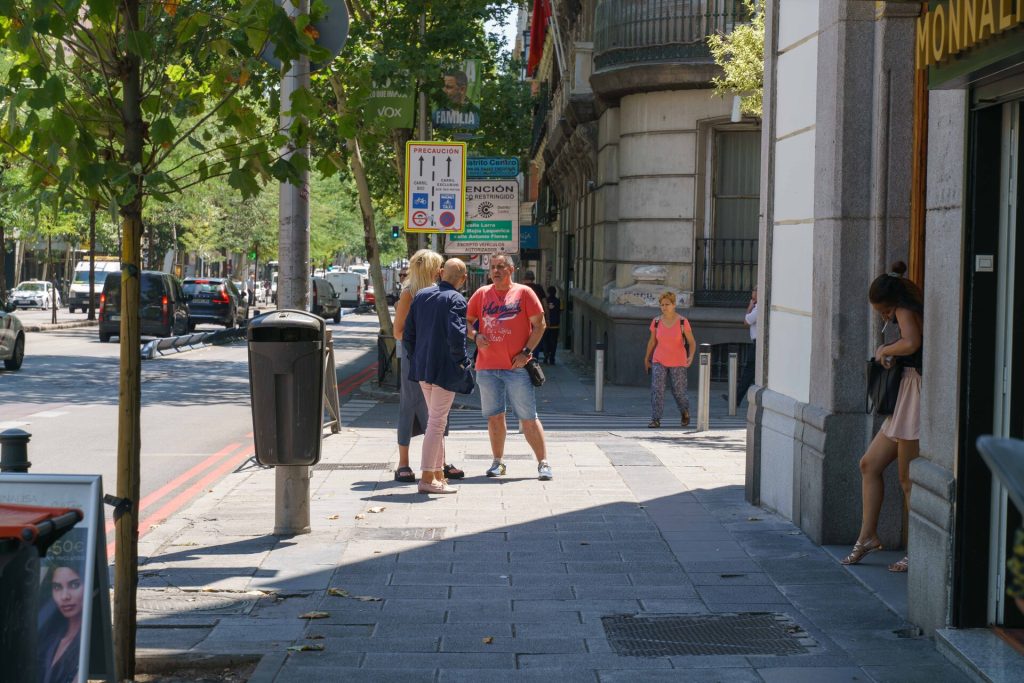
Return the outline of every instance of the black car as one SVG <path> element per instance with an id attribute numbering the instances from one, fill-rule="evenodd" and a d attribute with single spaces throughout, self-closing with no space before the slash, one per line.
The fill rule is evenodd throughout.
<path id="1" fill-rule="evenodd" d="M 248 301 L 229 278 L 206 278 L 194 277 L 185 279 L 182 286 L 187 298 L 191 329 L 197 324 L 208 323 L 219 324 L 231 329 L 248 319 Z"/>
<path id="2" fill-rule="evenodd" d="M 153 271 L 142 271 L 140 279 L 140 293 L 139 312 L 141 336 L 168 337 L 187 333 L 189 326 L 186 298 L 179 281 L 170 274 Z M 99 340 L 106 343 L 113 336 L 119 336 L 121 315 L 121 272 L 111 272 L 105 279 L 99 307 Z"/>

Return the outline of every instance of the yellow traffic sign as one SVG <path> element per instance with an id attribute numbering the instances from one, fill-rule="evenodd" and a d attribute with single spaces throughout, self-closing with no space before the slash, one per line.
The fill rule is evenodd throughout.
<path id="1" fill-rule="evenodd" d="M 466 147 L 465 142 L 425 142 L 409 141 L 406 147 L 406 167 L 404 207 L 404 225 L 406 232 L 461 234 L 465 227 Z"/>

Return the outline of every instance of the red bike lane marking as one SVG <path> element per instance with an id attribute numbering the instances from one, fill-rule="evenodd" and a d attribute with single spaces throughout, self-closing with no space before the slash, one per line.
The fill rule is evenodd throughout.
<path id="1" fill-rule="evenodd" d="M 141 499 L 138 510 L 140 514 L 149 506 L 216 463 L 217 461 L 233 452 L 242 446 L 240 443 L 233 443 L 206 458 L 202 461 L 177 477 Z M 112 521 L 107 523 L 106 532 L 109 536 L 116 524 Z"/>
<path id="2" fill-rule="evenodd" d="M 352 392 L 356 389 L 364 382 L 370 378 L 377 369 L 377 363 L 373 362 L 372 364 L 345 379 L 338 387 L 338 392 L 339 396 L 344 396 Z"/>
<path id="3" fill-rule="evenodd" d="M 164 521 L 200 495 L 202 489 L 253 455 L 252 451 L 246 449 L 229 457 L 203 477 L 181 492 L 156 511 L 141 521 L 139 525 L 138 535 L 140 539 L 159 523 Z M 107 548 L 108 557 L 111 557 L 117 541 L 111 541 Z"/>

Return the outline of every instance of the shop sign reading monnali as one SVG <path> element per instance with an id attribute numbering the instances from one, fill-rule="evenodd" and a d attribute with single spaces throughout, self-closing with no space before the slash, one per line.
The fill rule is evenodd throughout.
<path id="1" fill-rule="evenodd" d="M 976 47 L 991 39 L 1024 23 L 1024 0 L 949 0 L 934 4 L 917 19 L 915 57 L 916 68 L 921 69 L 941 64 L 951 57 Z"/>

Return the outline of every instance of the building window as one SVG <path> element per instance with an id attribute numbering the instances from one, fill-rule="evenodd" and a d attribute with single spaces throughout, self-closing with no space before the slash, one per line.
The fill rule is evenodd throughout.
<path id="1" fill-rule="evenodd" d="M 745 306 L 757 279 L 759 185 L 760 155 L 760 130 L 714 130 L 712 136 L 709 209 L 704 236 L 696 238 L 694 299 L 698 306 Z"/>

